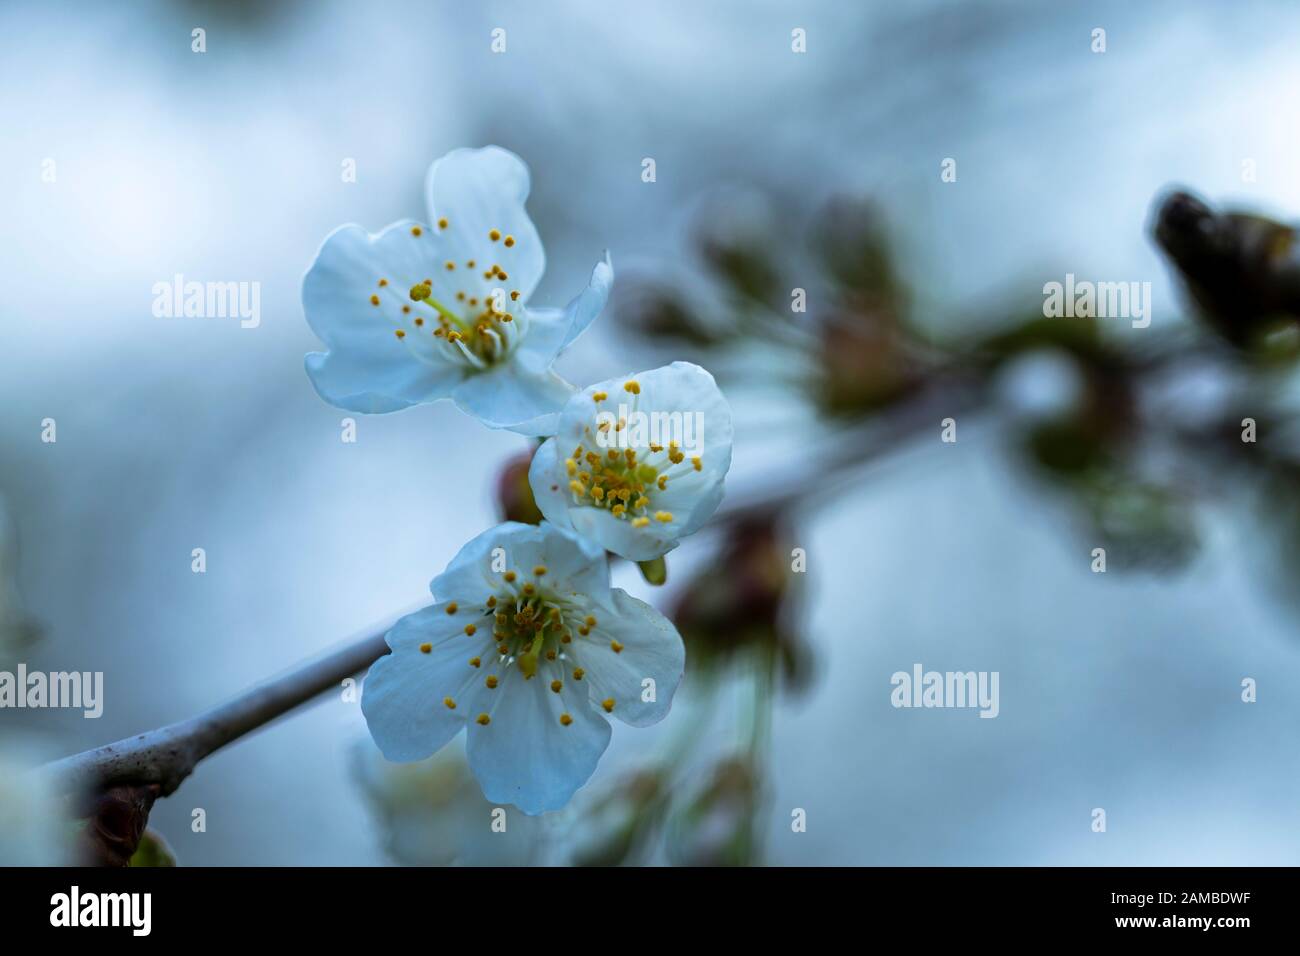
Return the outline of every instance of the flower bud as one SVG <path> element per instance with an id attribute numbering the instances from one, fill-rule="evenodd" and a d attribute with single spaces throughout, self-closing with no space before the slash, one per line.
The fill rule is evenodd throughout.
<path id="1" fill-rule="evenodd" d="M 1199 308 L 1202 318 L 1218 334 L 1236 347 L 1254 349 L 1262 347 L 1272 351 L 1273 332 L 1285 329 L 1295 330 L 1295 321 L 1300 318 L 1300 249 L 1294 229 L 1265 217 L 1239 213 L 1217 213 L 1197 197 L 1183 191 L 1173 191 L 1160 200 L 1154 219 L 1154 239 L 1174 265 Z"/>
<path id="2" fill-rule="evenodd" d="M 538 525 L 544 518 L 535 501 L 529 482 L 529 468 L 535 451 L 531 450 L 520 453 L 507 461 L 499 473 L 496 485 L 496 495 L 498 510 L 502 520 Z"/>

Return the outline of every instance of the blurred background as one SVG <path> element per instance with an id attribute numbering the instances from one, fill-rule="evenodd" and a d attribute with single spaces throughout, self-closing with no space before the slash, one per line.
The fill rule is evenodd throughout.
<path id="1" fill-rule="evenodd" d="M 737 416 L 733 495 L 794 497 L 691 539 L 669 557 L 669 583 L 654 589 L 623 564 L 615 582 L 675 615 L 690 644 L 684 689 L 667 721 L 647 731 L 617 726 L 609 753 L 568 812 L 523 825 L 509 856 L 477 856 L 451 810 L 484 821 L 455 752 L 406 771 L 382 765 L 356 705 L 335 696 L 214 756 L 151 816 L 183 864 L 381 864 L 389 862 L 725 862 L 791 864 L 1289 864 L 1300 858 L 1296 555 L 1300 491 L 1286 441 L 1294 396 L 1286 359 L 1219 348 L 1149 235 L 1153 202 L 1173 182 L 1219 204 L 1291 220 L 1300 210 L 1300 64 L 1294 53 L 1300 10 L 1289 2 L 780 2 L 248 2 L 9 4 L 0 9 L 0 271 L 0 494 L 8 514 L 1 587 L 21 634 L 9 656 L 33 669 L 105 672 L 105 713 L 0 711 L 0 735 L 60 756 L 180 719 L 417 604 L 459 545 L 500 518 L 499 472 L 528 442 L 483 428 L 445 403 L 359 419 L 356 444 L 340 442 L 341 413 L 315 396 L 302 357 L 318 347 L 299 306 L 300 280 L 325 235 L 338 225 L 423 217 L 424 170 L 450 148 L 498 143 L 527 160 L 548 267 L 535 304 L 563 305 L 607 247 L 617 271 L 615 304 L 563 358 L 559 370 L 578 385 L 683 358 L 716 372 Z M 928 669 L 1000 671 L 1000 715 L 890 707 L 890 674 L 919 662 Z M 1041 318 L 1042 285 L 1065 277 L 1153 283 L 1153 324 Z M 179 272 L 189 279 L 261 283 L 261 322 L 154 318 L 152 285 Z M 1261 420 L 1259 454 L 1224 430 L 1245 413 Z M 939 442 L 941 418 L 958 420 L 958 442 Z M 805 549 L 807 573 L 789 574 L 791 549 Z M 808 312 L 791 312 L 791 289 L 807 290 Z M 1245 677 L 1260 682 L 1256 704 L 1240 700 Z M 1107 573 L 1091 571 L 1093 548 L 1107 547 Z M 191 549 L 202 547 L 208 571 L 191 573 Z M 1091 831 L 1095 807 L 1107 809 L 1107 833 Z M 45 418 L 57 421 L 57 443 L 40 441 Z"/>

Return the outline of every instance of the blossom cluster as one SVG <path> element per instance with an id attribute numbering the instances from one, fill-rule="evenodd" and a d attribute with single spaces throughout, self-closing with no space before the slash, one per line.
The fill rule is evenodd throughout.
<path id="1" fill-rule="evenodd" d="M 426 180 L 427 220 L 401 220 L 374 234 L 348 224 L 328 236 L 302 283 L 306 319 L 328 350 L 307 355 L 306 372 L 323 400 L 352 412 L 385 413 L 446 398 L 487 426 L 544 439 L 532 461 L 528 480 L 544 519 L 538 526 L 507 521 L 470 540 L 430 586 L 435 603 L 400 620 L 386 636 L 390 652 L 373 665 L 363 687 L 362 708 L 372 737 L 388 760 L 411 761 L 430 757 L 465 729 L 467 761 L 487 798 L 535 814 L 560 809 L 591 776 L 610 739 L 609 716 L 639 727 L 665 716 L 683 672 L 685 652 L 676 627 L 654 608 L 609 583 L 609 553 L 640 563 L 660 558 L 703 525 L 719 506 L 731 457 L 731 410 L 708 371 L 683 361 L 576 389 L 552 370 L 556 360 L 606 307 L 614 270 L 608 253 L 596 264 L 586 287 L 563 308 L 546 308 L 531 301 L 546 266 L 542 242 L 524 206 L 531 188 L 528 168 L 516 155 L 497 147 L 455 150 L 432 164 Z"/>

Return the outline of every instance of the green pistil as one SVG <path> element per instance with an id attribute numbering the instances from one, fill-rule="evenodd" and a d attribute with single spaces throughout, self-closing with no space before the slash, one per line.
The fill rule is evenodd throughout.
<path id="1" fill-rule="evenodd" d="M 521 671 L 527 679 L 535 676 L 540 658 L 545 642 L 544 628 L 535 632 L 531 640 L 531 646 L 527 651 L 518 656 L 517 661 Z"/>

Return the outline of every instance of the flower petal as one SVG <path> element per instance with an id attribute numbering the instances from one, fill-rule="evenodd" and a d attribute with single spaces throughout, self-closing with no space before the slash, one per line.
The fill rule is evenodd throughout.
<path id="1" fill-rule="evenodd" d="M 563 309 L 529 309 L 529 332 L 519 348 L 516 360 L 527 369 L 534 371 L 547 369 L 559 354 L 583 332 L 605 308 L 612 290 L 613 280 L 612 262 L 607 251 L 604 259 L 595 266 L 588 286 Z"/>
<path id="2" fill-rule="evenodd" d="M 405 761 L 424 759 L 442 748 L 464 725 L 467 717 L 479 712 L 480 699 L 487 691 L 482 682 L 482 670 L 469 664 L 471 658 L 495 657 L 490 637 L 491 625 L 481 627 L 473 637 L 464 634 L 464 625 L 470 622 L 469 614 L 447 614 L 447 604 L 436 604 L 400 619 L 385 637 L 392 652 L 376 661 L 365 679 L 361 704 L 372 737 L 388 760 Z"/>
<path id="3" fill-rule="evenodd" d="M 597 542 L 608 551 L 632 561 L 647 561 L 662 556 L 675 549 L 679 545 L 678 533 L 668 525 L 653 520 L 643 527 L 636 527 L 630 521 L 614 517 L 608 510 L 584 506 L 574 507 L 568 503 L 568 516 L 574 530 L 579 535 Z M 539 507 L 550 520 L 542 501 L 538 499 Z"/>
<path id="4" fill-rule="evenodd" d="M 558 424 L 560 410 L 575 389 L 552 371 L 530 374 L 512 361 L 470 375 L 450 393 L 458 407 L 491 428 L 501 428 L 531 436 L 553 434 Z"/>
<path id="5" fill-rule="evenodd" d="M 543 514 L 557 527 L 572 530 L 570 519 L 568 477 L 563 465 L 558 440 L 553 437 L 546 440 L 535 453 L 529 468 L 529 482 L 534 498 Z"/>
<path id="6" fill-rule="evenodd" d="M 592 702 L 599 707 L 607 700 L 613 700 L 612 715 L 633 726 L 644 726 L 659 722 L 668 712 L 684 670 L 685 650 L 681 637 L 671 622 L 653 607 L 616 588 L 612 593 L 612 612 L 599 617 L 597 625 L 587 637 L 575 636 L 574 660 L 585 670 Z M 655 699 L 648 701 L 643 699 L 651 690 Z M 654 681 L 650 688 L 643 685 L 646 678 Z M 615 652 L 611 646 L 616 640 L 621 650 Z"/>
<path id="7" fill-rule="evenodd" d="M 425 226 L 402 220 L 373 235 L 356 225 L 344 225 L 327 237 L 303 281 L 302 300 L 307 322 L 330 350 L 306 356 L 307 373 L 322 399 L 340 408 L 367 413 L 389 412 L 447 396 L 464 374 L 456 365 L 436 359 L 431 350 L 422 355 L 413 321 L 418 313 L 401 311 L 409 304 L 409 289 L 432 273 L 432 251 Z M 407 338 L 399 339 L 394 333 L 400 329 Z"/>
<path id="8" fill-rule="evenodd" d="M 432 164 L 426 177 L 426 195 L 431 223 L 456 254 L 449 257 L 461 261 L 474 260 L 478 269 L 487 270 L 498 264 L 507 274 L 506 289 L 519 291 L 524 302 L 532 293 L 546 268 L 542 242 L 524 206 L 531 188 L 528 166 L 516 155 L 495 145 L 479 149 L 456 149 Z M 490 238 L 494 229 L 499 238 Z M 494 279 L 487 282 L 502 285 Z"/>
<path id="9" fill-rule="evenodd" d="M 512 804 L 531 815 L 560 809 L 591 776 L 612 735 L 608 722 L 587 703 L 587 689 L 578 682 L 562 680 L 563 668 L 558 663 L 539 669 L 534 679 L 526 679 L 518 667 L 510 666 L 502 676 L 491 703 L 489 724 L 470 724 L 467 740 L 467 757 L 488 801 Z M 552 692 L 549 684 L 554 678 L 563 681 L 560 693 Z M 569 723 L 562 723 L 562 715 L 568 715 Z"/>
<path id="10" fill-rule="evenodd" d="M 477 605 L 501 586 L 503 570 L 511 570 L 528 580 L 538 566 L 545 567 L 547 587 L 570 599 L 581 596 L 603 605 L 610 591 L 608 565 L 603 548 L 546 522 L 536 526 L 515 522 L 506 522 L 481 533 L 464 546 L 449 564 L 445 572 L 432 580 L 431 589 L 440 600 L 454 599 Z M 493 571 L 494 561 L 501 571 Z"/>

